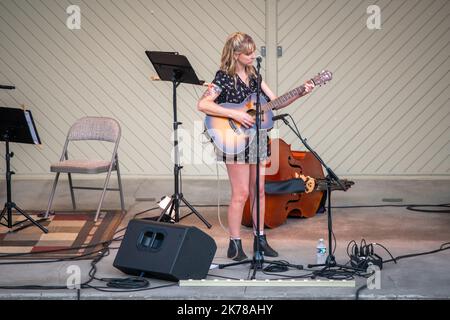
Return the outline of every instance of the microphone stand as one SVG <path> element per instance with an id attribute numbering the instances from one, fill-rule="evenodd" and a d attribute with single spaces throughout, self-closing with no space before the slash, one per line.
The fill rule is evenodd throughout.
<path id="1" fill-rule="evenodd" d="M 263 254 L 260 249 L 259 237 L 260 235 L 260 196 L 259 192 L 260 174 L 260 155 L 259 151 L 260 139 L 261 115 L 260 117 L 261 109 L 261 103 L 260 99 L 261 91 L 261 81 L 260 70 L 262 58 L 258 56 L 257 60 L 257 82 L 256 101 L 255 105 L 256 109 L 256 152 L 257 152 L 255 193 L 256 201 L 256 249 L 252 260 L 246 260 L 233 263 L 225 264 L 221 264 L 217 267 L 221 269 L 232 266 L 250 263 L 253 270 L 253 273 L 251 277 L 251 281 L 255 279 L 257 270 L 262 270 L 264 262 Z M 276 264 L 276 260 L 275 262 L 269 261 L 272 263 Z"/>
<path id="2" fill-rule="evenodd" d="M 261 91 L 261 77 L 260 73 L 261 63 L 262 58 L 258 56 L 257 60 L 257 80 L 256 103 L 256 150 L 257 154 L 256 171 L 255 191 L 256 203 L 256 251 L 254 252 L 253 263 L 253 274 L 251 279 L 255 279 L 256 273 L 258 269 L 262 269 L 264 261 L 263 255 L 260 249 L 260 245 L 259 241 L 260 235 L 260 194 L 259 190 L 260 180 L 260 139 L 261 117 L 261 103 L 260 99 Z"/>
<path id="3" fill-rule="evenodd" d="M 323 276 L 326 272 L 326 271 L 334 267 L 341 269 L 344 269 L 358 271 L 364 271 L 364 270 L 345 265 L 337 264 L 335 257 L 333 253 L 332 240 L 333 231 L 332 226 L 331 196 L 331 185 L 334 180 L 343 190 L 347 190 L 342 183 L 337 175 L 331 170 L 317 153 L 308 145 L 307 140 L 302 137 L 294 120 L 289 114 L 278 116 L 276 120 L 282 119 L 285 124 L 289 127 L 300 140 L 303 144 L 314 156 L 323 166 L 327 172 L 326 181 L 327 181 L 328 215 L 328 255 L 325 264 L 308 264 L 308 268 L 323 267 L 322 269 L 313 272 L 314 276 L 312 277 Z M 288 115 L 294 124 L 295 129 L 289 122 L 286 118 Z"/>

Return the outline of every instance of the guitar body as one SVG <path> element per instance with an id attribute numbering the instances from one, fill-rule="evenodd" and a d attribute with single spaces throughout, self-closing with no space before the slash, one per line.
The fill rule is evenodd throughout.
<path id="1" fill-rule="evenodd" d="M 252 141 L 255 136 L 256 130 L 256 124 L 250 128 L 245 128 L 239 123 L 229 118 L 211 116 L 207 115 L 205 119 L 205 126 L 207 134 L 215 146 L 224 153 L 230 155 L 238 154 L 244 151 Z M 256 94 L 252 94 L 246 98 L 243 102 L 239 104 L 225 103 L 220 105 L 225 108 L 234 110 L 238 110 L 246 112 L 256 119 Z M 267 130 L 273 128 L 273 114 L 272 110 L 268 110 L 261 113 L 261 129 Z M 267 102 L 261 95 L 261 106 L 265 105 Z"/>

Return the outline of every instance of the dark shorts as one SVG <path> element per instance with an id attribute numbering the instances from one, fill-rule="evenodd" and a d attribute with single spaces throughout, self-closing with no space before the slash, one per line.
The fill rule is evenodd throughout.
<path id="1" fill-rule="evenodd" d="M 246 149 L 238 154 L 235 155 L 231 154 L 225 154 L 219 149 L 215 148 L 216 158 L 217 156 L 217 161 L 227 163 L 234 163 L 253 164 L 257 164 L 257 140 L 255 136 Z M 268 159 L 271 154 L 269 132 L 263 129 L 260 133 L 260 147 L 259 145 L 260 154 L 259 154 L 261 162 Z"/>

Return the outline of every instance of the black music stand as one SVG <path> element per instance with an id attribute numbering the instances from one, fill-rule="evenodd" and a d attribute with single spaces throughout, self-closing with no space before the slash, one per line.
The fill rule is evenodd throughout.
<path id="1" fill-rule="evenodd" d="M 15 172 L 11 171 L 10 161 L 14 154 L 9 148 L 9 143 L 41 144 L 41 142 L 35 126 L 31 111 L 27 110 L 11 108 L 0 107 L 0 141 L 5 141 L 6 145 L 6 153 L 5 157 L 6 161 L 6 173 L 7 195 L 7 201 L 0 215 L 0 224 L 6 226 L 10 229 L 27 221 L 40 228 L 43 232 L 48 233 L 48 230 L 36 221 L 28 214 L 17 206 L 12 200 L 11 177 Z M 14 209 L 27 219 L 13 223 L 12 220 L 12 210 Z M 12 231 L 17 231 L 32 225 L 27 225 Z M 6 220 L 6 224 L 1 222 L 2 218 Z"/>
<path id="2" fill-rule="evenodd" d="M 177 222 L 193 213 L 209 228 L 213 227 L 184 197 L 181 188 L 181 169 L 183 168 L 180 164 L 178 145 L 178 126 L 183 124 L 177 120 L 177 88 L 181 83 L 201 85 L 205 82 L 199 80 L 194 70 L 186 57 L 175 52 L 145 51 L 161 81 L 170 81 L 173 85 L 173 119 L 174 141 L 175 160 L 174 171 L 174 193 L 171 197 L 171 200 L 162 212 L 157 221 L 161 221 L 166 216 L 170 222 L 173 210 L 175 213 L 175 222 Z M 192 212 L 181 218 L 179 214 L 181 200 Z"/>

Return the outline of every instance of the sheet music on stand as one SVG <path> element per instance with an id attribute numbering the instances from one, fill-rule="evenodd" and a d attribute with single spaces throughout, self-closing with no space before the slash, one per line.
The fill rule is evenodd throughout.
<path id="1" fill-rule="evenodd" d="M 40 145 L 41 143 L 39 139 L 38 134 L 35 127 L 34 122 L 32 118 L 31 112 L 28 110 L 24 110 L 25 117 L 28 125 L 29 130 L 33 140 L 34 144 Z"/>
<path id="2" fill-rule="evenodd" d="M 20 143 L 40 145 L 41 141 L 35 125 L 33 117 L 31 112 L 32 111 L 18 108 L 12 108 L 0 107 L 0 132 L 2 136 L 0 140 L 3 141 L 3 135 L 8 131 L 10 142 L 16 142 Z M 26 123 L 27 130 L 22 130 Z"/>
<path id="3" fill-rule="evenodd" d="M 198 85 L 203 85 L 206 81 L 199 80 L 195 72 L 185 55 L 181 55 L 177 52 L 146 51 L 146 55 L 152 63 L 155 70 L 162 81 L 171 81 L 174 76 L 176 77 L 176 81 L 182 83 Z"/>

